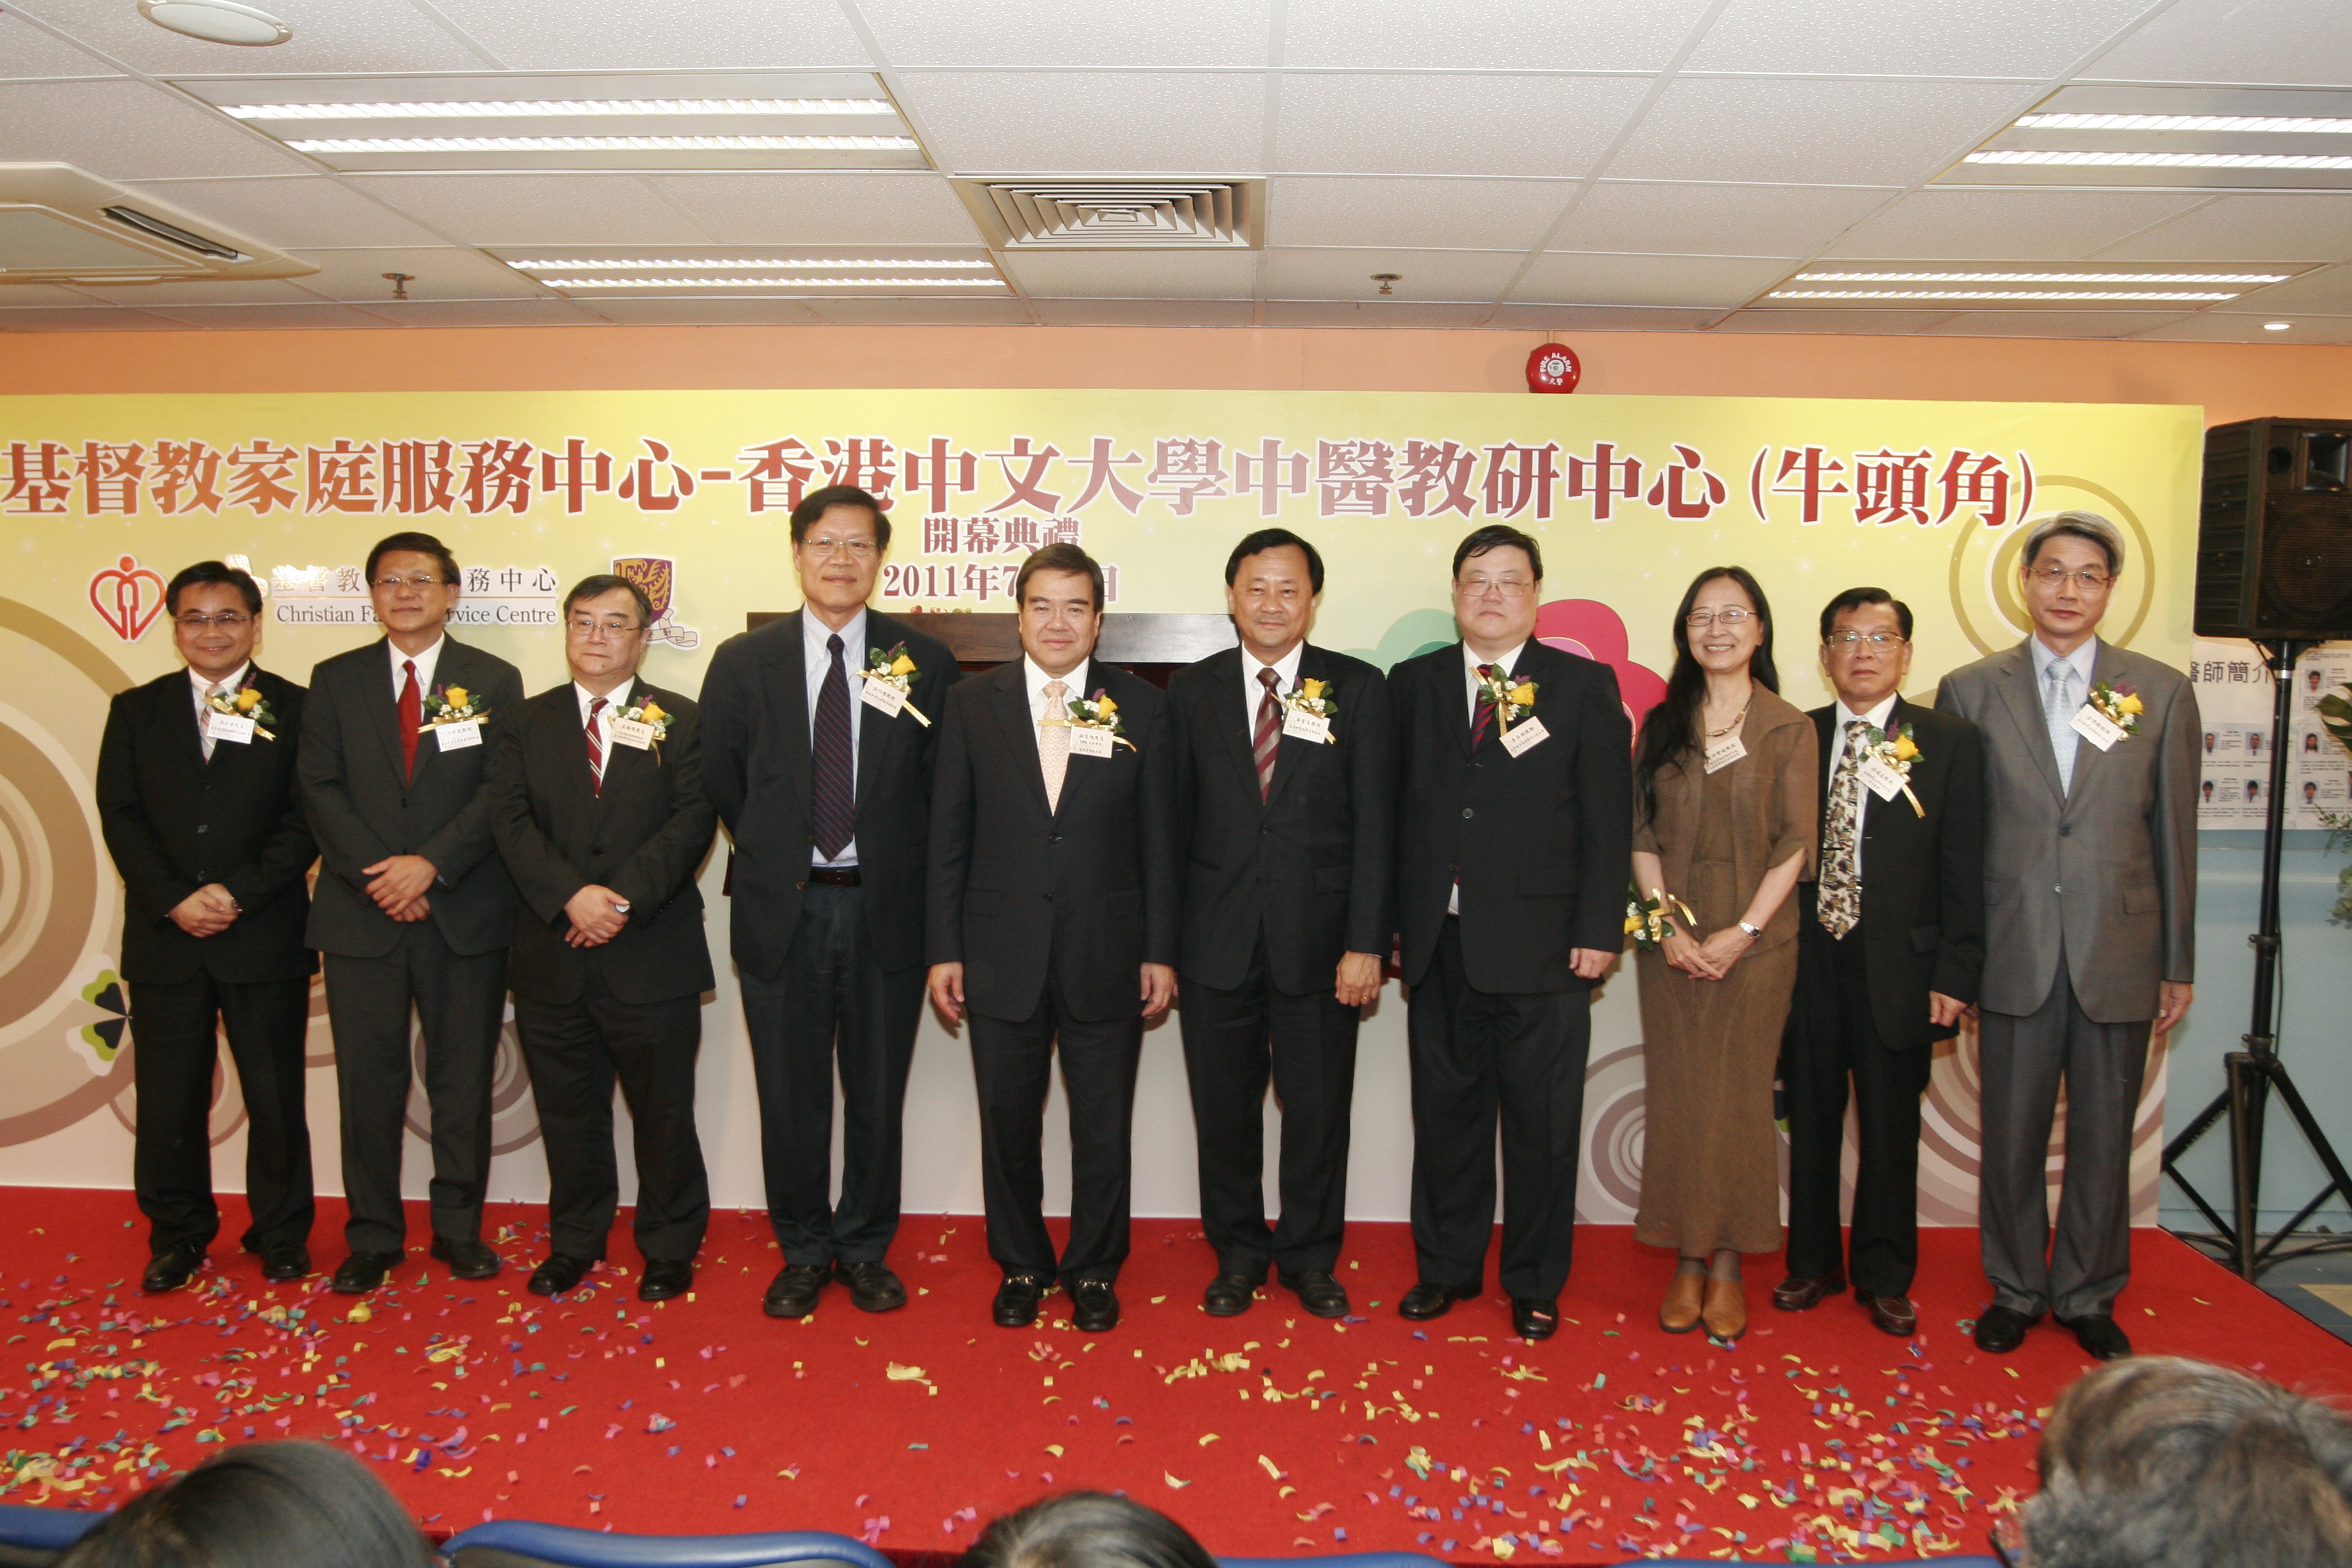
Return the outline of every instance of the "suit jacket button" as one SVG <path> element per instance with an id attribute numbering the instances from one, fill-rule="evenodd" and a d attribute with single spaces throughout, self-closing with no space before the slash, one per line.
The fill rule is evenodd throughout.
<path id="1" fill-rule="evenodd" d="M 207 832 L 207 825 L 200 824 L 195 827 L 195 832 L 200 835 Z"/>
<path id="2" fill-rule="evenodd" d="M 1471 819 L 1474 816 L 1474 809 L 1466 806 L 1463 809 L 1462 815 L 1465 819 Z"/>
<path id="3" fill-rule="evenodd" d="M 2062 825 L 2060 831 L 2061 837 L 2070 836 L 2072 829 L 2071 824 L 2067 825 Z"/>
<path id="4" fill-rule="evenodd" d="M 1064 836 L 1057 834 L 1050 834 L 1048 839 L 1048 843 L 1058 843 L 1063 841 Z"/>
<path id="5" fill-rule="evenodd" d="M 806 881 L 803 880 L 801 881 L 796 881 L 795 886 L 796 890 L 804 890 L 807 885 Z"/>
<path id="6" fill-rule="evenodd" d="M 1055 896 L 1050 891 L 1044 895 L 1044 901 L 1050 903 L 1055 900 Z"/>

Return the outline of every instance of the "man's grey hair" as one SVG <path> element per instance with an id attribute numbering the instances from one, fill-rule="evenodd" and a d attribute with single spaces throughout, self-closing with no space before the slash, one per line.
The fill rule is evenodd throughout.
<path id="1" fill-rule="evenodd" d="M 2021 1510 L 2027 1551 L 2032 1568 L 2255 1568 L 2352 1564 L 2352 1424 L 2326 1405 L 2235 1370 L 2180 1358 L 2147 1357 L 2110 1363 L 2083 1377 L 2064 1393 L 2053 1413 L 2040 1450 L 2041 1489 Z"/>
<path id="2" fill-rule="evenodd" d="M 2053 536 L 2067 535 L 2082 538 L 2101 547 L 2106 556 L 2110 576 L 2120 574 L 2125 563 L 2125 542 L 2120 530 L 2107 518 L 2089 510 L 2069 510 L 2045 515 L 2028 523 L 2020 555 L 2021 570 L 2030 570 L 2042 545 Z"/>

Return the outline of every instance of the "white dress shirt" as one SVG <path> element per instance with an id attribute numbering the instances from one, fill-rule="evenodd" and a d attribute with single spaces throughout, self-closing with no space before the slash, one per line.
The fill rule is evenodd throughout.
<path id="1" fill-rule="evenodd" d="M 1833 704 L 1833 722 L 1828 779 L 1833 783 L 1847 749 L 1847 724 L 1860 719 L 1884 732 L 1899 694 L 1892 692 L 1868 712 L 1854 712 L 1841 700 Z M 1875 795 L 1865 784 L 1858 786 L 1854 854 L 1854 870 L 1857 880 L 1862 877 L 1863 844 L 1867 816 Z"/>
<path id="2" fill-rule="evenodd" d="M 387 638 L 385 645 L 389 654 L 392 690 L 396 704 L 405 683 L 406 674 L 403 664 L 414 661 L 420 699 L 433 690 L 437 661 L 446 643 L 446 634 L 436 639 L 431 647 L 415 655 L 404 654 Z"/>
<path id="3" fill-rule="evenodd" d="M 252 667 L 249 659 L 222 681 L 215 682 L 200 675 L 191 667 L 187 671 L 191 684 L 200 741 L 205 759 L 210 760 L 215 743 L 208 732 L 208 714 L 211 710 L 206 695 L 216 688 L 231 697 L 240 689 Z"/>
<path id="4" fill-rule="evenodd" d="M 1259 669 L 1268 667 L 1245 649 L 1242 662 L 1246 716 L 1244 733 L 1255 739 L 1259 710 L 1265 692 L 1259 679 Z M 1287 692 L 1297 689 L 1304 646 L 1303 640 L 1271 666 L 1277 673 L 1277 691 Z"/>
<path id="5" fill-rule="evenodd" d="M 1089 695 L 1086 686 L 1092 660 L 1083 661 L 1070 672 L 1059 677 L 1049 675 L 1024 653 L 1023 660 L 1025 685 L 1032 718 L 1039 722 L 1038 733 L 1042 741 L 1042 721 L 1047 718 L 1068 719 L 1066 702 Z M 1058 679 L 1067 688 L 1063 706 L 1049 709 L 1045 700 L 1045 686 Z"/>
<path id="6" fill-rule="evenodd" d="M 630 695 L 637 679 L 633 676 L 600 699 L 605 702 L 604 709 L 591 718 L 592 710 L 599 700 L 598 696 L 575 680 L 572 685 L 583 729 L 594 728 L 599 751 L 609 762 L 610 732 L 609 726 L 614 710 L 628 707 Z"/>
<path id="7" fill-rule="evenodd" d="M 2046 692 L 2051 666 L 2061 661 L 2073 665 L 2083 696 L 2087 699 L 2096 661 L 2099 641 L 2095 636 L 2088 638 L 2070 655 L 2060 656 L 2050 650 L 2037 635 L 2032 640 L 2032 655 L 2034 666 L 2038 691 Z"/>
<path id="8" fill-rule="evenodd" d="M 1475 652 L 1465 639 L 1461 645 L 1464 661 L 1465 700 L 1465 724 L 1475 723 L 1478 706 L 1483 694 L 1478 668 L 1481 664 L 1486 664 L 1507 674 L 1515 668 L 1527 646 L 1524 640 L 1496 659 L 1484 659 Z M 1457 881 L 1450 891 L 1448 915 L 1459 915 L 1459 886 Z"/>
<path id="9" fill-rule="evenodd" d="M 843 668 L 848 685 L 851 780 L 854 799 L 862 728 L 859 671 L 866 669 L 867 611 L 862 607 L 841 630 Z M 832 662 L 827 639 L 836 633 L 806 605 L 802 612 L 807 700 L 813 762 L 815 720 L 821 689 Z M 840 869 L 855 868 L 859 863 L 855 836 L 829 860 L 812 844 L 812 866 Z"/>

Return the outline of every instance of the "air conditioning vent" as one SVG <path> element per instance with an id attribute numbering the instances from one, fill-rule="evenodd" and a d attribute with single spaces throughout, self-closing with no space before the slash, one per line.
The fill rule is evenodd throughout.
<path id="1" fill-rule="evenodd" d="M 110 206 L 102 209 L 103 216 L 150 236 L 184 247 L 203 256 L 225 262 L 236 262 L 248 259 L 243 253 L 188 232 L 144 213 L 125 206 Z"/>
<path id="2" fill-rule="evenodd" d="M 959 193 L 997 249 L 1157 249 L 1179 248 L 1252 249 L 1263 244 L 1264 181 L 1260 180 L 1149 181 L 1055 180 L 1003 181 L 956 181 Z"/>
<path id="3" fill-rule="evenodd" d="M 121 283 L 283 279 L 316 273 L 319 268 L 223 228 L 196 216 L 64 163 L 0 163 L 0 284 L 65 281 Z"/>

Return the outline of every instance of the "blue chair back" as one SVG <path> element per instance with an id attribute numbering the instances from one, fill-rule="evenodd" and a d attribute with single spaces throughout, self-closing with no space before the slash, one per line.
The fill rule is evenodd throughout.
<path id="1" fill-rule="evenodd" d="M 1219 1558 L 1220 1568 L 1444 1568 L 1445 1560 L 1418 1553 L 1400 1552 L 1367 1552 L 1356 1553 L 1286 1558 Z"/>
<path id="2" fill-rule="evenodd" d="M 0 1568 L 27 1568 L 47 1563 L 110 1515 L 107 1511 L 17 1504 L 0 1506 Z"/>
<path id="3" fill-rule="evenodd" d="M 1938 1558 L 1874 1559 L 1875 1568 L 2000 1568 L 1996 1559 L 1987 1555 L 1969 1554 Z M 1722 1559 L 1665 1559 L 1643 1558 L 1627 1560 L 1628 1564 L 1638 1563 L 1642 1568 L 1709 1568 L 1721 1563 Z M 1780 1563 L 1784 1559 L 1777 1557 L 1750 1559 L 1750 1561 Z"/>
<path id="4" fill-rule="evenodd" d="M 840 1564 L 846 1568 L 893 1568 L 887 1557 L 853 1538 L 817 1531 L 698 1536 L 634 1535 L 592 1531 L 533 1521 L 499 1520 L 480 1524 L 453 1536 L 441 1550 L 456 1568 L 766 1568 L 776 1563 Z"/>

